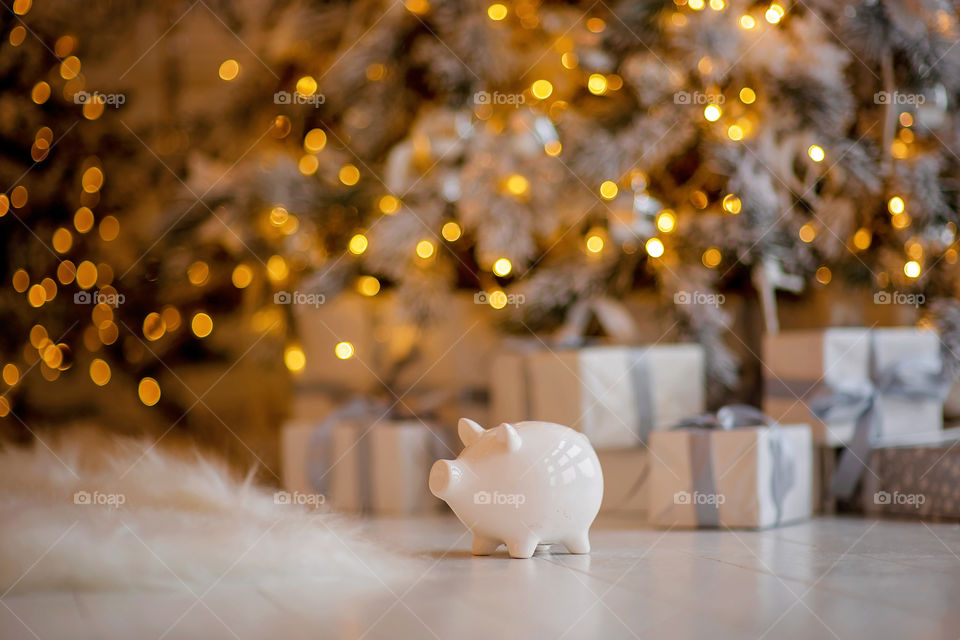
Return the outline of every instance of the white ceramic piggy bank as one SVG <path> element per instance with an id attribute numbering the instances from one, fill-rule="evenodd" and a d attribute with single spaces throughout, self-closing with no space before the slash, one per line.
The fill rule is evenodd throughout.
<path id="1" fill-rule="evenodd" d="M 490 555 L 502 544 L 506 544 L 510 557 L 530 558 L 539 544 L 561 543 L 571 552 L 577 554 L 588 553 L 590 549 L 588 531 L 599 510 L 603 491 L 602 471 L 594 450 L 583 434 L 558 424 L 535 421 L 505 424 L 486 431 L 474 421 L 464 418 L 458 422 L 458 435 L 466 447 L 456 460 L 437 460 L 430 471 L 429 486 L 432 493 L 447 502 L 459 518 L 473 534 L 472 553 L 476 555 Z"/>

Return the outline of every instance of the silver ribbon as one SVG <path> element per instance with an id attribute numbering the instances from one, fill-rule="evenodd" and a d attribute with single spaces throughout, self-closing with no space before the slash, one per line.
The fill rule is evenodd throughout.
<path id="1" fill-rule="evenodd" d="M 934 399 L 944 402 L 949 392 L 951 382 L 939 358 L 931 357 L 903 359 L 879 371 L 876 365 L 876 342 L 872 337 L 870 348 L 870 379 L 853 382 L 840 382 L 831 385 L 832 393 L 815 398 L 810 405 L 812 415 L 824 422 L 855 422 L 854 435 L 841 457 L 830 487 L 832 495 L 845 499 L 851 497 L 866 466 L 870 451 L 876 439 L 881 434 L 883 417 L 879 405 L 880 397 L 890 397 L 916 401 Z"/>
<path id="2" fill-rule="evenodd" d="M 652 391 L 652 375 L 650 369 L 650 364 L 646 348 L 631 351 L 631 365 L 629 370 L 634 394 L 634 402 L 637 420 L 636 425 L 636 432 L 641 442 L 647 442 L 649 433 L 654 429 L 655 423 L 654 399 Z"/>
<path id="3" fill-rule="evenodd" d="M 783 501 L 795 484 L 796 470 L 795 456 L 778 423 L 756 408 L 748 405 L 735 404 L 722 407 L 714 414 L 704 414 L 683 420 L 671 428 L 690 430 L 689 449 L 694 493 L 717 495 L 716 479 L 712 464 L 712 430 L 727 430 L 764 425 L 769 428 L 769 443 L 772 462 L 771 491 L 776 511 L 776 524 L 781 523 Z M 718 500 L 699 502 L 694 500 L 697 522 L 699 526 L 716 527 L 720 525 Z"/>
<path id="4" fill-rule="evenodd" d="M 710 431 L 700 428 L 696 428 L 690 433 L 688 442 L 690 461 L 692 473 L 692 498 L 696 515 L 696 520 L 699 526 L 708 527 L 718 527 L 720 523 L 719 510 L 719 500 L 707 501 L 699 501 L 695 499 L 697 493 L 717 497 L 717 490 L 712 463 L 712 456 L 711 435 Z"/>

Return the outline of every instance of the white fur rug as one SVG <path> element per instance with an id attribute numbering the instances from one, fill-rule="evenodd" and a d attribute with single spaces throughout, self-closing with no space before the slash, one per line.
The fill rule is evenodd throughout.
<path id="1" fill-rule="evenodd" d="M 349 524 L 332 515 L 306 511 L 299 507 L 274 504 L 273 492 L 232 477 L 225 465 L 194 453 L 152 449 L 146 442 L 85 434 L 39 444 L 26 448 L 9 446 L 0 451 L 0 593 L 36 590 L 162 588 L 185 589 L 200 594 L 218 584 L 335 581 L 338 589 L 381 587 L 398 577 L 406 560 L 358 537 Z"/>

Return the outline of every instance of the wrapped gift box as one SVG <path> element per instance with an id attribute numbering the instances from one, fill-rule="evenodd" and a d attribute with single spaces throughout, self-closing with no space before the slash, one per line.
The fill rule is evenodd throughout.
<path id="1" fill-rule="evenodd" d="M 891 438 L 880 442 L 870 453 L 869 470 L 863 474 L 862 502 L 867 513 L 873 515 L 885 514 L 917 518 L 960 519 L 960 427 L 922 436 Z"/>
<path id="2" fill-rule="evenodd" d="M 573 349 L 512 351 L 500 354 L 494 359 L 491 383 L 492 419 L 496 422 L 515 422 L 523 420 L 542 420 L 570 426 L 586 434 L 595 448 L 624 448 L 638 445 L 650 431 L 668 426 L 684 416 L 705 409 L 704 359 L 702 347 L 693 343 L 644 347 L 596 346 Z"/>
<path id="3" fill-rule="evenodd" d="M 744 427 L 727 430 L 696 428 L 652 432 L 650 438 L 650 478 L 648 484 L 649 520 L 653 525 L 665 527 L 705 527 L 764 528 L 809 518 L 812 512 L 813 470 L 811 429 L 807 424 L 794 424 L 772 429 L 765 426 Z M 781 452 L 779 466 L 775 450 L 779 447 Z"/>
<path id="4" fill-rule="evenodd" d="M 941 361 L 940 342 L 936 332 L 911 328 L 831 328 L 826 330 L 790 331 L 764 336 L 764 412 L 780 422 L 811 422 L 815 441 L 830 446 L 843 445 L 851 440 L 855 426 L 853 422 L 822 422 L 810 416 L 809 406 L 812 399 L 840 385 L 871 382 L 873 374 L 906 359 L 927 358 Z M 910 399 L 883 395 L 877 400 L 882 418 L 881 436 L 940 431 L 943 423 L 943 403 L 935 399 Z"/>
<path id="5" fill-rule="evenodd" d="M 627 449 L 599 450 L 597 454 L 603 473 L 604 487 L 600 513 L 622 515 L 645 519 L 647 515 L 647 483 L 650 471 L 649 452 L 646 447 L 635 447 Z"/>
<path id="6" fill-rule="evenodd" d="M 429 468 L 438 455 L 451 455 L 444 440 L 436 431 L 417 420 L 380 420 L 371 425 L 370 421 L 347 419 L 331 423 L 302 421 L 286 424 L 282 430 L 282 475 L 286 491 L 322 495 L 327 506 L 338 511 L 367 512 L 379 515 L 409 515 L 435 510 L 441 503 L 430 494 L 426 481 Z"/>

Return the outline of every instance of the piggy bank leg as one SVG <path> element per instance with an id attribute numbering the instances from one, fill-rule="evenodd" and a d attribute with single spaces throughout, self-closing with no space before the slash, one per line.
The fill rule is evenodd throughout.
<path id="1" fill-rule="evenodd" d="M 566 538 L 562 541 L 564 545 L 571 554 L 585 554 L 590 552 L 590 545 L 589 538 L 587 533 L 577 535 Z"/>
<path id="2" fill-rule="evenodd" d="M 500 546 L 501 542 L 493 538 L 488 537 L 475 534 L 473 538 L 472 547 L 471 551 L 473 555 L 482 556 L 487 556 L 492 554 Z"/>
<path id="3" fill-rule="evenodd" d="M 526 538 L 507 540 L 506 543 L 509 554 L 512 558 L 529 558 L 533 555 L 539 541 L 535 538 L 531 536 Z"/>

